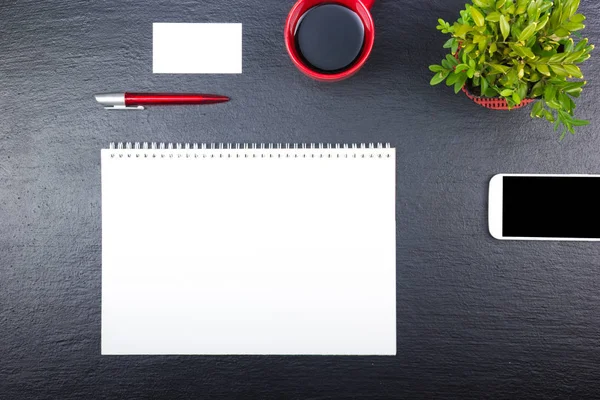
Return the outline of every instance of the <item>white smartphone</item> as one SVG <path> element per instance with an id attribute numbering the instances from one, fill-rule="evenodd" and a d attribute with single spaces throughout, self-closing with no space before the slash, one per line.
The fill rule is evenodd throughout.
<path id="1" fill-rule="evenodd" d="M 556 240 L 579 241 L 600 241 L 600 175 L 537 175 L 515 174 L 498 174 L 491 179 L 489 190 L 489 231 L 494 238 L 504 240 Z"/>

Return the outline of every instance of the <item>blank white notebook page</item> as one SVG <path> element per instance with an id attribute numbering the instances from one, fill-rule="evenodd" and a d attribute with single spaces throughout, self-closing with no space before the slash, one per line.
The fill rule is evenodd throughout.
<path id="1" fill-rule="evenodd" d="M 155 149 L 151 146 L 120 146 L 102 151 L 102 354 L 241 354 L 396 355 L 396 286 L 395 149 L 384 146 L 346 148 L 235 149 L 204 148 Z"/>

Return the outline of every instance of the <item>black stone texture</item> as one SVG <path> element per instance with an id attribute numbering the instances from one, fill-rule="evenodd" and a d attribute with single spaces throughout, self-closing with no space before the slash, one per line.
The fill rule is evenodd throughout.
<path id="1" fill-rule="evenodd" d="M 599 134 L 600 59 L 596 53 L 582 68 L 589 83 L 578 103 L 577 115 L 593 122 L 561 142 L 548 124 L 530 119 L 527 111 L 500 112 L 483 109 L 443 85 L 430 88 L 428 65 L 442 60 L 446 37 L 435 30 L 438 16 L 453 22 L 465 0 L 379 0 L 373 8 L 377 37 L 371 59 L 353 79 L 328 85 L 311 81 L 296 71 L 285 51 L 282 29 L 293 0 L 188 0 L 172 1 L 2 0 L 0 12 L 0 399 L 167 399 L 190 398 L 331 399 L 504 398 L 579 399 L 600 397 L 600 245 L 596 243 L 556 242 L 499 242 L 487 233 L 487 183 L 496 173 L 600 173 Z M 397 147 L 397 357 L 172 356 L 164 357 L 113 357 L 100 355 L 101 266 L 100 149 L 112 141 L 213 142 L 388 142 Z M 244 34 L 243 75 L 152 75 L 152 22 L 242 22 Z M 211 92 L 232 96 L 229 104 L 203 107 L 158 107 L 142 112 L 105 112 L 93 99 L 94 92 L 127 91 Z M 589 17 L 584 34 L 600 44 L 600 2 L 582 0 L 581 11 Z M 565 213 L 578 204 L 574 201 L 555 205 L 555 213 Z"/>

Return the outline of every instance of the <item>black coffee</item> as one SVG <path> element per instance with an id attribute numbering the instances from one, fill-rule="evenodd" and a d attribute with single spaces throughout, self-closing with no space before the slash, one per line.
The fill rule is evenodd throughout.
<path id="1" fill-rule="evenodd" d="M 343 6 L 335 4 L 324 4 L 309 9 L 300 19 L 295 36 L 297 49 L 306 64 L 323 73 L 336 73 L 349 68 L 359 56 L 363 47 L 365 32 L 361 19 L 355 12 Z"/>

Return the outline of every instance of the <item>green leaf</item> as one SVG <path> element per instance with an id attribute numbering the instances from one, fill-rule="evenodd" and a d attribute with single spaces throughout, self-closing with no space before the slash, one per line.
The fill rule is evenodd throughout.
<path id="1" fill-rule="evenodd" d="M 505 40 L 507 39 L 510 33 L 510 26 L 504 15 L 501 15 L 499 20 L 500 24 L 501 31 L 504 39 Z"/>
<path id="2" fill-rule="evenodd" d="M 487 40 L 487 36 L 483 35 L 480 35 L 477 34 L 473 35 L 473 43 L 478 44 L 476 43 L 485 42 Z"/>
<path id="3" fill-rule="evenodd" d="M 452 73 L 454 74 L 450 74 L 446 80 L 446 84 L 447 86 L 451 86 L 455 83 L 460 79 L 460 74 Z"/>
<path id="4" fill-rule="evenodd" d="M 482 76 L 480 80 L 481 93 L 483 97 L 488 90 L 489 84 L 486 78 Z"/>
<path id="5" fill-rule="evenodd" d="M 561 106 L 556 100 L 551 100 L 553 101 L 546 101 L 546 103 L 549 107 L 553 109 L 558 110 L 562 107 Z"/>
<path id="6" fill-rule="evenodd" d="M 519 56 L 523 58 L 531 58 L 531 59 L 535 58 L 535 55 L 531 49 L 527 47 L 517 44 L 509 43 L 509 47 Z"/>
<path id="7" fill-rule="evenodd" d="M 587 38 L 579 41 L 575 47 L 574 51 L 581 51 L 585 49 L 588 44 L 589 40 Z"/>
<path id="8" fill-rule="evenodd" d="M 556 87 L 551 85 L 547 85 L 544 92 L 544 98 L 546 102 L 553 101 L 555 98 L 557 92 L 557 88 Z"/>
<path id="9" fill-rule="evenodd" d="M 482 27 L 485 25 L 485 19 L 483 15 L 477 8 L 471 6 L 470 10 L 474 21 L 477 26 Z"/>
<path id="10" fill-rule="evenodd" d="M 533 59 L 536 57 L 532 50 L 528 47 L 523 47 L 523 52 L 525 53 L 526 57 Z"/>
<path id="11" fill-rule="evenodd" d="M 586 20 L 586 17 L 582 14 L 576 14 L 572 16 L 569 21 L 573 23 L 581 23 Z"/>
<path id="12" fill-rule="evenodd" d="M 453 56 L 449 54 L 447 54 L 446 57 L 446 59 L 451 66 L 455 66 L 459 64 L 458 60 Z"/>
<path id="13" fill-rule="evenodd" d="M 560 117 L 564 122 L 571 122 L 573 119 L 571 115 L 567 112 L 563 110 L 558 110 L 558 114 Z"/>
<path id="14" fill-rule="evenodd" d="M 500 9 L 505 5 L 506 1 L 507 0 L 497 0 L 496 4 L 495 5 L 496 9 Z"/>
<path id="15" fill-rule="evenodd" d="M 581 63 L 589 59 L 592 56 L 589 54 L 586 55 L 574 61 L 576 63 Z"/>
<path id="16" fill-rule="evenodd" d="M 563 67 L 567 73 L 571 76 L 579 79 L 583 78 L 583 75 L 579 67 L 573 64 L 564 64 Z"/>
<path id="17" fill-rule="evenodd" d="M 583 56 L 585 53 L 585 51 L 575 51 L 567 56 L 564 60 L 564 62 L 568 63 L 572 63 L 576 60 Z"/>
<path id="18" fill-rule="evenodd" d="M 572 53 L 574 46 L 574 42 L 572 38 L 570 38 L 567 40 L 562 42 L 562 43 L 564 47 L 564 52 L 567 53 Z"/>
<path id="19" fill-rule="evenodd" d="M 572 125 L 575 126 L 585 126 L 590 124 L 590 121 L 586 120 L 577 119 L 573 119 L 571 122 Z"/>
<path id="20" fill-rule="evenodd" d="M 561 124 L 561 120 L 559 114 L 558 116 L 557 114 L 556 119 L 554 126 L 554 130 L 556 131 L 560 125 Z M 561 137 L 561 141 L 563 136 L 564 138 L 564 133 Z"/>
<path id="21" fill-rule="evenodd" d="M 455 69 L 455 73 L 459 73 L 461 72 L 469 69 L 469 65 L 462 63 L 464 64 L 461 64 L 457 65 Z"/>
<path id="22" fill-rule="evenodd" d="M 542 14 L 547 11 L 551 9 L 553 7 L 554 3 L 550 1 L 544 1 L 540 7 L 540 14 Z"/>
<path id="23" fill-rule="evenodd" d="M 525 52 L 521 49 L 523 49 L 523 47 L 519 45 L 511 43 L 509 43 L 509 46 L 517 55 L 518 56 L 523 58 L 526 57 Z"/>
<path id="24" fill-rule="evenodd" d="M 527 97 L 528 91 L 528 85 L 525 83 L 520 83 L 518 90 L 518 94 L 521 99 L 525 99 Z"/>
<path id="25" fill-rule="evenodd" d="M 463 85 L 459 84 L 461 83 L 457 81 L 458 82 L 455 82 L 454 86 L 454 90 L 455 94 L 458 94 L 462 89 Z"/>
<path id="26" fill-rule="evenodd" d="M 517 69 L 518 77 L 520 80 L 523 79 L 525 72 L 523 64 L 519 64 Z"/>
<path id="27" fill-rule="evenodd" d="M 513 93 L 512 98 L 514 102 L 515 102 L 517 106 L 518 105 L 521 103 L 521 99 L 518 93 L 514 92 L 516 93 Z"/>
<path id="28" fill-rule="evenodd" d="M 505 66 L 497 64 L 492 63 L 488 64 L 493 68 L 499 72 L 506 74 L 509 70 L 509 68 Z"/>
<path id="29" fill-rule="evenodd" d="M 455 39 L 451 48 L 451 50 L 452 54 L 456 54 L 458 50 L 459 44 L 458 40 Z"/>
<path id="30" fill-rule="evenodd" d="M 536 31 L 539 31 L 543 29 L 547 24 L 549 20 L 549 16 L 547 15 L 545 15 L 540 21 L 537 26 L 536 29 Z"/>
<path id="31" fill-rule="evenodd" d="M 453 38 L 448 39 L 445 43 L 444 42 L 443 48 L 451 48 L 453 43 L 456 40 Z"/>
<path id="32" fill-rule="evenodd" d="M 568 54 L 562 53 L 558 53 L 554 55 L 547 61 L 551 64 L 555 64 L 560 63 L 564 60 L 567 55 Z"/>
<path id="33" fill-rule="evenodd" d="M 563 87 L 563 91 L 569 94 L 572 94 L 569 92 L 573 91 L 582 90 L 582 87 L 585 86 L 586 82 L 569 82 Z"/>
<path id="34" fill-rule="evenodd" d="M 571 116 L 573 113 L 576 107 L 576 105 L 573 99 L 569 96 L 565 95 L 568 99 L 570 103 Z"/>
<path id="35" fill-rule="evenodd" d="M 569 112 L 569 114 L 572 114 L 572 107 L 570 98 L 566 94 L 562 93 L 558 93 L 558 100 L 563 110 L 565 110 Z"/>
<path id="36" fill-rule="evenodd" d="M 549 76 L 551 75 L 550 71 L 547 65 L 543 64 L 537 64 L 536 67 L 537 70 L 544 75 Z"/>
<path id="37" fill-rule="evenodd" d="M 566 0 L 563 7 L 563 13 L 564 19 L 568 19 L 576 13 L 578 9 L 580 4 L 580 0 Z"/>
<path id="38" fill-rule="evenodd" d="M 458 25 L 458 29 L 455 30 L 455 34 L 456 36 L 464 39 L 466 34 L 471 31 L 472 27 L 468 25 Z"/>
<path id="39" fill-rule="evenodd" d="M 489 4 L 486 2 L 482 0 L 473 0 L 473 4 L 481 8 L 485 8 L 489 7 Z"/>
<path id="40" fill-rule="evenodd" d="M 551 64 L 550 67 L 553 72 L 557 75 L 561 77 L 567 77 L 569 74 L 562 65 Z"/>
<path id="41" fill-rule="evenodd" d="M 448 76 L 450 71 L 442 71 L 444 72 L 437 73 L 434 75 L 430 82 L 430 85 L 436 85 L 440 83 Z"/>
<path id="42" fill-rule="evenodd" d="M 471 43 L 472 44 L 468 44 L 463 50 L 463 53 L 466 54 L 470 54 L 475 48 L 475 44 Z"/>
<path id="43" fill-rule="evenodd" d="M 459 93 L 462 88 L 465 84 L 467 80 L 467 78 L 466 74 L 462 75 L 461 75 L 459 80 L 455 83 L 454 88 L 454 90 L 456 94 Z"/>
<path id="44" fill-rule="evenodd" d="M 525 42 L 535 33 L 537 25 L 537 22 L 533 22 L 530 24 L 524 29 L 523 30 L 519 36 L 519 41 Z"/>
<path id="45" fill-rule="evenodd" d="M 542 96 L 544 93 L 544 83 L 543 81 L 539 81 L 532 87 L 530 97 L 534 98 Z"/>
<path id="46" fill-rule="evenodd" d="M 524 79 L 530 82 L 538 82 L 543 77 L 537 72 L 535 72 L 535 69 L 531 68 L 531 69 L 529 72 L 529 77 Z"/>
<path id="47" fill-rule="evenodd" d="M 548 122 L 553 123 L 555 122 L 555 119 L 553 113 L 545 109 L 543 109 L 543 113 L 544 117 Z"/>
<path id="48" fill-rule="evenodd" d="M 514 92 L 513 90 L 509 89 L 505 89 L 500 92 L 500 95 L 504 97 L 508 97 L 512 95 Z"/>
<path id="49" fill-rule="evenodd" d="M 561 110 L 562 106 L 557 100 L 556 96 L 557 94 L 557 89 L 555 86 L 547 85 L 544 94 L 544 100 L 549 107 L 557 110 Z"/>
<path id="50" fill-rule="evenodd" d="M 522 14 L 526 11 L 527 7 L 527 3 L 528 4 L 530 0 L 518 0 L 517 3 L 516 15 L 517 14 Z"/>
<path id="51" fill-rule="evenodd" d="M 573 32 L 581 30 L 585 28 L 585 25 L 582 23 L 565 22 L 561 27 L 561 28 L 566 30 L 570 32 Z M 566 36 L 568 35 L 563 35 Z"/>
<path id="52" fill-rule="evenodd" d="M 440 72 L 444 70 L 444 68 L 442 66 L 438 65 L 430 65 L 429 68 L 430 71 L 435 72 Z"/>
<path id="53" fill-rule="evenodd" d="M 570 31 L 564 28 L 565 27 L 560 27 L 554 31 L 554 35 L 555 35 L 558 37 L 567 37 L 570 35 Z"/>
<path id="54" fill-rule="evenodd" d="M 552 9 L 552 11 L 550 19 L 550 28 L 556 28 L 561 22 L 562 8 L 558 2 Z"/>
<path id="55" fill-rule="evenodd" d="M 530 21 L 536 20 L 539 16 L 539 8 L 536 1 L 530 1 L 529 5 L 527 8 L 528 17 Z"/>
<path id="56" fill-rule="evenodd" d="M 499 12 L 495 11 L 493 12 L 492 12 L 485 17 L 486 20 L 490 22 L 495 22 L 495 23 L 499 22 L 501 14 Z"/>
<path id="57" fill-rule="evenodd" d="M 505 76 L 506 79 L 506 83 L 504 83 L 504 86 L 509 87 L 513 87 L 517 81 L 519 81 L 518 75 L 518 71 L 514 68 L 511 68 Z"/>
<path id="58" fill-rule="evenodd" d="M 496 97 L 498 96 L 497 89 L 496 91 L 493 87 L 489 87 L 487 91 L 485 92 L 485 96 L 488 97 Z"/>
<path id="59" fill-rule="evenodd" d="M 541 101 L 538 101 L 533 105 L 530 115 L 532 118 L 540 118 L 543 113 L 543 106 Z"/>

